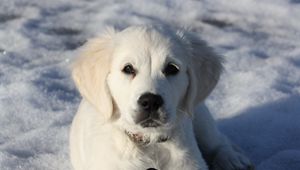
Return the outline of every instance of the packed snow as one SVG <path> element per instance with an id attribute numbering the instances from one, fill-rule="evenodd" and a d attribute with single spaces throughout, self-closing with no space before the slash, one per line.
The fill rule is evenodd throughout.
<path id="1" fill-rule="evenodd" d="M 70 170 L 71 166 L 68 154 L 68 135 L 71 122 L 80 101 L 80 97 L 70 77 L 70 64 L 77 55 L 79 47 L 88 39 L 97 35 L 107 26 L 113 26 L 119 29 L 132 25 L 150 23 L 161 24 L 168 24 L 175 27 L 183 27 L 188 28 L 201 36 L 220 54 L 225 58 L 225 70 L 217 87 L 207 101 L 208 106 L 213 113 L 220 128 L 231 140 L 240 146 L 256 165 L 257 170 L 300 170 L 300 6 L 300 0 L 244 0 L 236 1 L 214 0 L 154 0 L 150 1 L 130 0 L 48 0 L 0 0 L 0 170 Z"/>

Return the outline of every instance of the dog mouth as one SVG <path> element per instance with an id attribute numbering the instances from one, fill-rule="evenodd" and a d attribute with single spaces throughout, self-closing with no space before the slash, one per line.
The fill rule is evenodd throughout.
<path id="1" fill-rule="evenodd" d="M 150 118 L 148 119 L 147 119 L 141 122 L 140 125 L 144 128 L 148 128 L 152 127 L 153 128 L 161 126 L 162 124 L 160 121 Z"/>
<path id="2" fill-rule="evenodd" d="M 158 128 L 156 127 L 164 126 L 168 121 L 168 117 L 166 112 L 158 111 L 160 112 L 146 113 L 142 113 L 140 112 L 135 120 L 135 123 L 138 124 L 143 128 Z"/>

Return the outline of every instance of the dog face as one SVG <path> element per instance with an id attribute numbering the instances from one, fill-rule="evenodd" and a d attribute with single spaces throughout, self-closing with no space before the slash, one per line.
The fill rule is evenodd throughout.
<path id="1" fill-rule="evenodd" d="M 187 64 L 183 59 L 184 55 L 182 47 L 158 32 L 153 30 L 142 28 L 126 29 L 115 37 L 115 49 L 112 55 L 112 62 L 110 72 L 107 78 L 108 85 L 113 99 L 119 112 L 119 122 L 128 129 L 132 131 L 137 129 L 137 127 L 144 128 L 150 128 L 167 127 L 171 126 L 176 119 L 176 114 L 186 93 L 188 85 Z"/>
<path id="2" fill-rule="evenodd" d="M 103 37 L 91 41 L 87 43 L 83 57 L 76 62 L 73 72 L 73 77 L 78 88 L 83 97 L 93 104 L 98 111 L 126 131 L 141 134 L 145 134 L 154 140 L 161 136 L 167 136 L 176 125 L 184 111 L 191 114 L 195 105 L 205 98 L 213 88 L 218 80 L 221 69 L 220 58 L 212 52 L 212 50 L 206 46 L 204 42 L 186 33 L 174 31 L 170 29 L 141 26 L 142 27 L 131 27 L 119 32 L 112 30 Z"/>

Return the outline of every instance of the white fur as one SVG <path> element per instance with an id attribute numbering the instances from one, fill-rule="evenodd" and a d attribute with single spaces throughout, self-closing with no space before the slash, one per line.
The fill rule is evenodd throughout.
<path id="1" fill-rule="evenodd" d="M 165 27 L 137 26 L 128 28 L 120 32 L 110 29 L 103 36 L 89 41 L 85 46 L 82 56 L 74 63 L 73 78 L 83 98 L 78 111 L 73 121 L 70 138 L 71 156 L 72 164 L 75 170 L 145 170 L 149 168 L 155 168 L 161 170 L 204 170 L 208 169 L 199 149 L 200 148 L 203 154 L 212 158 L 212 167 L 219 168 L 226 170 L 244 168 L 251 164 L 248 159 L 235 150 L 231 144 L 216 128 L 210 114 L 204 105 L 196 106 L 208 96 L 218 81 L 222 69 L 221 58 L 217 55 L 200 39 L 187 32 L 177 31 Z M 134 122 L 139 113 L 137 101 L 140 96 L 147 92 L 161 95 L 164 101 L 164 106 L 158 111 L 167 119 L 162 126 L 144 128 Z M 150 143 L 143 145 L 136 144 L 126 135 L 125 131 L 143 135 L 149 139 Z M 178 74 L 171 76 L 164 75 L 162 71 L 169 62 L 175 63 L 180 69 Z M 123 67 L 128 63 L 132 64 L 137 71 L 135 76 L 127 75 L 122 72 Z M 156 142 L 162 137 L 169 137 L 168 141 L 160 143 Z M 193 127 L 192 115 L 195 119 Z"/>

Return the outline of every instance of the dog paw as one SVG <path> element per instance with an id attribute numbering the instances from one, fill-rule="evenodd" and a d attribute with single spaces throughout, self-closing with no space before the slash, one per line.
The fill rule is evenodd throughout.
<path id="1" fill-rule="evenodd" d="M 223 147 L 225 148 L 220 148 L 218 152 L 216 154 L 213 160 L 211 170 L 255 170 L 254 166 L 248 158 L 238 151 L 232 150 L 234 149 L 227 147 Z"/>

